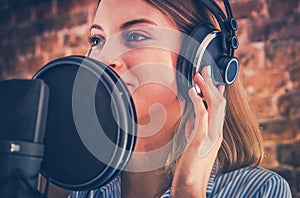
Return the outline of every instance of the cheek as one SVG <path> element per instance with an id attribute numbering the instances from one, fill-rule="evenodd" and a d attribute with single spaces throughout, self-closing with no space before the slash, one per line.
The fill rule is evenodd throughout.
<path id="1" fill-rule="evenodd" d="M 157 117 L 158 116 L 165 115 L 160 112 L 164 112 L 168 114 L 174 110 L 170 109 L 170 107 L 174 105 L 172 105 L 177 99 L 177 94 L 169 87 L 164 86 L 160 84 L 150 83 L 149 84 L 145 84 L 136 89 L 132 94 L 133 99 L 134 103 L 136 106 L 137 115 L 139 119 L 138 119 L 140 124 L 144 124 L 149 122 L 151 120 L 148 120 L 148 116 L 150 116 L 151 112 Z M 160 120 L 165 120 L 166 118 L 164 117 Z"/>
<path id="2" fill-rule="evenodd" d="M 139 86 L 134 89 L 132 93 L 134 102 L 138 107 L 138 112 L 143 115 L 147 113 L 150 107 L 154 104 L 159 104 L 165 107 L 172 102 L 177 99 L 176 72 L 176 63 L 177 57 L 173 54 L 167 51 L 150 49 L 140 49 L 131 54 L 129 54 L 127 62 L 128 69 L 130 70 L 130 74 L 134 75 L 139 81 Z"/>
<path id="3" fill-rule="evenodd" d="M 171 86 L 173 90 L 176 86 L 176 66 L 177 56 L 173 53 L 167 51 L 155 49 L 141 49 L 136 51 L 130 55 L 127 62 L 128 63 L 128 68 L 132 74 L 134 74 L 139 80 L 140 84 L 148 83 L 152 83 L 161 84 L 167 86 Z"/>

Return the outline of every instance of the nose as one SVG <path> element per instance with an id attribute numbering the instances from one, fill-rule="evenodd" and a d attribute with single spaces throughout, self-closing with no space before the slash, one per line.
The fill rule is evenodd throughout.
<path id="1" fill-rule="evenodd" d="M 108 50 L 103 48 L 101 51 L 95 50 L 91 50 L 90 55 L 90 57 L 99 61 L 110 67 L 112 69 L 119 75 L 120 75 L 121 77 L 122 73 L 126 72 L 127 68 L 125 63 L 122 59 L 122 56 L 117 57 L 113 59 Z"/>
<path id="2" fill-rule="evenodd" d="M 123 65 L 120 58 L 118 58 L 110 62 L 106 62 L 105 64 L 109 66 L 111 68 L 115 70 L 120 70 L 124 64 Z"/>
<path id="3" fill-rule="evenodd" d="M 97 46 L 93 48 L 90 54 L 90 57 L 100 61 L 108 66 L 120 75 L 125 72 L 126 72 L 127 68 L 123 57 L 126 51 L 126 49 L 122 44 L 118 35 L 115 35 L 108 37 L 102 47 L 103 48 L 97 47 Z"/>

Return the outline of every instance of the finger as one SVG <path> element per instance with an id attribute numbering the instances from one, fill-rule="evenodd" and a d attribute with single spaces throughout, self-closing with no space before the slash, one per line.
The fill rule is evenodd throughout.
<path id="1" fill-rule="evenodd" d="M 212 69 L 210 65 L 206 66 L 202 69 L 202 75 L 204 80 L 208 85 L 210 88 L 214 93 L 218 92 L 218 90 L 213 82 L 212 77 Z"/>
<path id="2" fill-rule="evenodd" d="M 208 123 L 208 113 L 204 105 L 203 101 L 193 89 L 192 87 L 189 91 L 189 95 L 191 99 L 194 106 L 195 117 L 194 128 L 193 132 L 194 130 L 195 135 L 193 135 L 193 139 L 195 140 L 202 141 L 203 138 L 207 135 Z"/>
<path id="3" fill-rule="evenodd" d="M 194 130 L 195 126 L 195 120 L 194 118 L 190 118 L 186 123 L 185 130 L 185 135 L 188 146 L 189 145 L 195 134 L 192 132 L 196 131 Z"/>
<path id="4" fill-rule="evenodd" d="M 222 136 L 220 135 L 215 138 L 216 139 L 210 139 L 207 135 L 204 139 L 200 147 L 199 152 L 199 157 L 202 158 L 203 158 L 211 152 L 214 148 L 218 150 L 222 141 Z"/>
<path id="5" fill-rule="evenodd" d="M 209 101 L 210 99 L 210 93 L 209 89 L 210 89 L 207 83 L 205 82 L 203 77 L 198 73 L 194 76 L 194 81 L 196 85 L 201 91 L 201 97 L 203 97 L 205 101 Z"/>
<path id="6" fill-rule="evenodd" d="M 223 85 L 218 85 L 218 89 L 221 94 L 224 95 L 225 91 L 225 86 Z"/>
<path id="7" fill-rule="evenodd" d="M 203 94 L 202 94 L 206 101 L 209 103 L 208 106 L 212 106 L 211 105 L 212 102 L 216 104 L 225 97 L 224 96 L 223 92 L 224 94 L 225 89 L 224 85 L 218 85 L 218 88 L 213 82 L 211 77 L 211 68 L 210 66 L 206 66 L 202 71 L 203 75 L 203 79 L 202 77 L 201 79 L 199 75 L 195 75 L 194 82 L 199 86 L 201 86 L 201 81 L 203 81 L 205 82 L 205 86 L 201 87 L 200 88 Z"/>
<path id="8" fill-rule="evenodd" d="M 226 101 L 224 97 L 220 92 L 218 88 L 214 85 L 210 77 L 209 65 L 203 69 L 203 79 L 199 74 L 194 76 L 194 82 L 198 85 L 201 90 L 202 94 L 205 99 L 207 103 L 207 109 L 209 118 L 208 119 L 209 126 L 209 131 L 210 131 L 208 135 L 210 138 L 214 139 L 219 136 L 220 131 L 222 131 L 223 125 L 224 124 L 217 124 L 215 123 L 223 122 L 223 120 L 225 109 Z M 223 84 L 220 88 L 221 92 L 224 86 L 223 87 Z M 213 122 L 216 124 L 209 124 Z"/>
<path id="9" fill-rule="evenodd" d="M 197 149 L 198 155 L 201 158 L 205 157 L 208 153 L 215 148 L 217 144 L 220 140 L 220 135 L 218 132 L 218 136 L 214 135 L 214 138 L 211 138 L 211 135 L 208 134 L 208 113 L 203 103 L 203 101 L 192 88 L 189 91 L 189 93 L 190 97 L 194 105 L 195 115 L 195 119 L 193 119 L 194 123 L 194 128 L 191 136 L 190 137 L 188 142 L 191 143 L 192 147 Z M 192 123 L 192 121 L 187 128 L 192 129 L 190 128 Z M 188 133 L 187 131 L 186 134 Z"/>

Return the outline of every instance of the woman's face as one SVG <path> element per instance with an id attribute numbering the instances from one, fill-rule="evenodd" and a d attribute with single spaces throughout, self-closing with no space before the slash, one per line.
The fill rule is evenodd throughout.
<path id="1" fill-rule="evenodd" d="M 177 97 L 176 76 L 175 76 L 177 57 L 181 41 L 177 28 L 171 20 L 157 9 L 142 0 L 102 0 L 98 7 L 94 21 L 91 27 L 91 34 L 90 39 L 92 46 L 91 57 L 101 61 L 110 66 L 122 79 L 126 84 L 132 95 L 136 109 L 139 125 L 138 139 L 136 146 L 136 150 L 151 150 L 160 147 L 172 138 L 172 133 L 162 133 L 162 131 L 171 131 L 181 115 L 181 103 Z"/>

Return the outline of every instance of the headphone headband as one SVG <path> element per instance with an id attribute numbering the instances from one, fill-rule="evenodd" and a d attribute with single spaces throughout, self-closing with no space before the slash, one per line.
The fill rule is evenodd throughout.
<path id="1" fill-rule="evenodd" d="M 228 0 L 223 0 L 224 5 L 226 10 L 226 16 L 225 14 L 220 7 L 215 1 L 211 0 L 201 0 L 201 1 L 205 6 L 214 16 L 218 22 L 219 25 L 221 30 L 222 44 L 224 50 L 229 56 L 233 57 L 234 55 L 234 50 L 237 49 L 238 45 L 238 41 L 235 32 L 238 28 L 237 22 L 233 16 L 231 8 L 229 3 Z"/>

